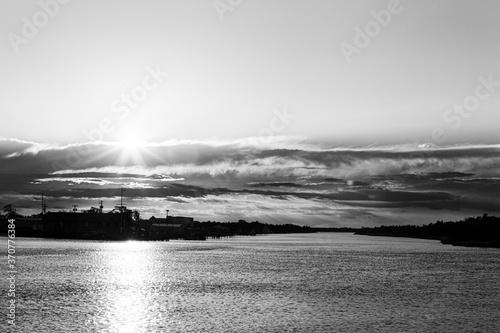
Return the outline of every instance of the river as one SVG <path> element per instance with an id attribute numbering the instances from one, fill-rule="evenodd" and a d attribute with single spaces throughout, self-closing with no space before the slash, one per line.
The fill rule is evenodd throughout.
<path id="1" fill-rule="evenodd" d="M 79 241 L 21 238 L 16 238 L 16 326 L 14 332 L 500 332 L 500 250 L 454 247 L 431 240 L 361 236 L 344 233 L 318 233 L 312 234 L 270 235 L 239 237 L 202 241 L 142 242 L 137 241 L 117 242 Z M 2 312 L 6 313 L 8 283 L 3 273 L 1 281 Z M 6 258 L 7 238 L 2 236 L 2 257 Z M 8 327 L 5 314 L 0 327 Z"/>

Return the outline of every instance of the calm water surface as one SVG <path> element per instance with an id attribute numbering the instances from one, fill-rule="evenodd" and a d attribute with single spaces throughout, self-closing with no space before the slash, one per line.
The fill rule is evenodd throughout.
<path id="1" fill-rule="evenodd" d="M 452 247 L 435 241 L 320 233 L 312 234 L 240 237 L 202 242 L 184 241 L 156 242 L 101 242 L 34 239 L 16 239 L 18 267 L 16 300 L 18 304 L 17 332 L 500 332 L 500 250 Z M 5 331 L 7 298 L 5 272 L 0 283 L 3 318 L 0 325 L 0 331 Z M 6 239 L 2 237 L 2 255 L 5 259 Z"/>

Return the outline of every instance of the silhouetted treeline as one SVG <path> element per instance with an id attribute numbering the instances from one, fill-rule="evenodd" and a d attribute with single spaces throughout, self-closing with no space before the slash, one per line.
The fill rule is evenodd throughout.
<path id="1" fill-rule="evenodd" d="M 193 229 L 198 230 L 207 237 L 219 237 L 243 235 L 271 234 L 276 233 L 306 233 L 317 232 L 313 228 L 306 226 L 299 226 L 291 224 L 275 225 L 262 223 L 257 221 L 251 222 L 247 222 L 244 220 L 240 220 L 237 222 L 216 222 L 212 221 L 202 222 L 195 221 L 193 225 Z"/>
<path id="2" fill-rule="evenodd" d="M 202 222 L 195 221 L 193 225 L 193 231 L 197 234 L 202 234 L 208 237 L 221 237 L 241 235 L 274 234 L 304 233 L 327 232 L 353 232 L 359 229 L 345 228 L 317 228 L 306 226 L 300 226 L 292 224 L 281 224 L 277 225 L 273 224 L 262 223 L 258 221 L 250 222 L 244 220 L 240 220 L 237 222 L 216 222 L 212 221 Z"/>
<path id="3" fill-rule="evenodd" d="M 346 232 L 353 233 L 361 229 L 358 228 L 354 228 L 344 227 L 336 228 L 332 227 L 328 228 L 320 228 L 314 227 L 316 228 L 312 228 L 316 231 L 314 232 Z"/>
<path id="4" fill-rule="evenodd" d="M 409 237 L 413 238 L 434 239 L 440 240 L 444 244 L 449 244 L 461 246 L 488 247 L 493 247 L 500 248 L 500 217 L 484 215 L 483 216 L 471 217 L 461 221 L 451 221 L 447 222 L 439 221 L 421 226 L 411 225 L 383 226 L 371 228 L 363 228 L 355 233 L 363 235 L 382 236 Z"/>

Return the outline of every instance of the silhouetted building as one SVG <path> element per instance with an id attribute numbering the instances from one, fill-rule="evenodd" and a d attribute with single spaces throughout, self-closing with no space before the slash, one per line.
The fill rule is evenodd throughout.
<path id="1" fill-rule="evenodd" d="M 150 239 L 165 239 L 182 238 L 184 234 L 185 229 L 193 226 L 194 219 L 190 217 L 174 216 L 169 216 L 166 218 L 157 218 L 153 216 L 150 219 L 151 225 L 149 235 Z"/>
<path id="2" fill-rule="evenodd" d="M 43 228 L 42 218 L 17 217 L 10 218 L 15 220 L 15 224 L 16 236 L 19 237 L 25 236 L 26 237 L 38 237 L 42 236 Z M 0 218 L 0 222 L 2 233 L 6 233 L 8 229 L 8 222 L 9 218 Z"/>
<path id="3" fill-rule="evenodd" d="M 92 213 L 74 213 L 60 212 L 54 213 L 50 212 L 43 215 L 43 233 L 46 237 L 63 238 L 90 239 L 123 239 L 127 238 L 129 229 L 130 219 L 127 214 L 115 213 L 100 214 Z"/>

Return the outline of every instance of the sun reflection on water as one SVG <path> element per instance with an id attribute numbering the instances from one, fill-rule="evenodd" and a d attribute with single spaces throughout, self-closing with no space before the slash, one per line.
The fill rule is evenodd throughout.
<path id="1" fill-rule="evenodd" d="M 150 306 L 147 283 L 149 283 L 150 270 L 151 268 L 149 255 L 150 243 L 129 241 L 121 243 L 111 243 L 105 244 L 112 248 L 102 252 L 101 261 L 103 275 L 100 277 L 105 280 L 107 286 L 101 295 L 103 305 L 106 309 L 101 309 L 101 322 L 105 322 L 110 332 L 138 332 L 145 331 L 146 320 Z"/>

